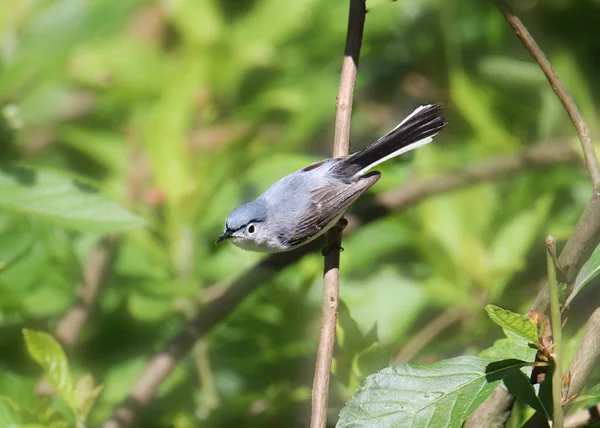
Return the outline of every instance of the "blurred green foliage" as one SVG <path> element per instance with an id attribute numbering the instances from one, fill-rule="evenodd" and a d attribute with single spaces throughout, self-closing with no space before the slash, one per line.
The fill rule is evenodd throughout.
<path id="1" fill-rule="evenodd" d="M 146 220 L 146 227 L 122 234 L 114 263 L 77 345 L 67 351 L 75 379 L 89 372 L 104 388 L 88 418 L 93 426 L 106 418 L 140 374 L 146 360 L 203 308 L 215 283 L 223 286 L 263 257 L 214 242 L 230 209 L 262 192 L 274 179 L 328 155 L 347 20 L 347 1 L 282 0 L 4 0 L 0 8 L 0 161 L 67 174 L 93 186 Z M 345 241 L 342 259 L 342 310 L 330 409 L 332 425 L 342 405 L 367 375 L 389 364 L 414 334 L 438 314 L 453 307 L 461 309 L 461 320 L 427 343 L 415 359 L 421 363 L 481 351 L 502 335 L 485 314 L 484 305 L 488 301 L 524 313 L 545 274 L 544 236 L 552 232 L 561 242 L 568 238 L 592 191 L 583 168 L 567 165 L 542 170 L 530 170 L 433 198 L 362 228 Z M 400 121 L 418 103 L 443 102 L 450 125 L 431 146 L 381 167 L 383 178 L 371 191 L 383 192 L 415 178 L 433 177 L 466 164 L 516 152 L 538 141 L 556 140 L 575 145 L 573 126 L 541 73 L 491 2 L 427 0 L 369 0 L 352 127 L 354 149 L 363 147 Z M 184 427 L 197 426 L 301 426 L 306 419 L 319 325 L 321 258 L 317 253 L 288 268 L 248 298 L 178 365 L 140 421 L 140 426 Z M 10 399 L 20 407 L 67 413 L 58 401 L 34 400 L 33 387 L 41 372 L 27 355 L 21 328 L 52 331 L 63 313 L 76 301 L 86 259 L 106 229 L 80 227 L 64 218 L 60 224 L 39 216 L 15 214 L 0 203 L 0 418 L 7 416 Z M 552 61 L 594 131 L 597 126 L 599 43 L 594 23 L 599 1 L 515 1 L 518 11 Z M 569 317 L 565 354 L 572 355 L 594 299 L 582 299 L 581 308 Z M 367 206 L 369 196 L 356 203 Z"/>

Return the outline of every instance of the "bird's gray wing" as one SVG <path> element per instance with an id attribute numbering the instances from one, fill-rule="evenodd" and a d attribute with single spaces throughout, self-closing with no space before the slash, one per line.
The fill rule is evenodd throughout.
<path id="1" fill-rule="evenodd" d="M 311 197 L 305 215 L 298 223 L 292 234 L 288 239 L 288 244 L 291 246 L 299 245 L 319 232 L 328 225 L 380 178 L 380 174 L 377 171 L 363 177 L 359 180 L 351 184 L 331 184 L 317 188 L 311 192 Z"/>

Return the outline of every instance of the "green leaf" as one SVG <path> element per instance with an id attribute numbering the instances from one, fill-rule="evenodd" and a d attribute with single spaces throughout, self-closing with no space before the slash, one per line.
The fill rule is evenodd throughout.
<path id="1" fill-rule="evenodd" d="M 558 284 L 558 298 L 562 305 L 564 301 L 565 303 L 566 298 L 567 284 L 562 282 Z"/>
<path id="2" fill-rule="evenodd" d="M 502 328 L 506 332 L 510 332 L 515 334 L 519 337 L 524 339 L 529 343 L 537 345 L 538 341 L 538 335 L 537 328 L 533 321 L 526 316 L 509 311 L 494 305 L 487 305 L 486 310 L 491 319 Z"/>
<path id="3" fill-rule="evenodd" d="M 516 360 L 508 360 L 496 362 L 477 357 L 463 356 L 428 365 L 401 365 L 387 368 L 367 378 L 365 386 L 358 389 L 341 412 L 337 428 L 382 427 L 416 426 L 420 428 L 449 427 L 460 427 L 463 422 L 491 393 L 503 378 L 517 371 L 527 363 Z"/>
<path id="4" fill-rule="evenodd" d="M 600 402 L 600 384 L 597 384 L 589 389 L 587 393 L 578 396 L 572 403 L 577 403 L 577 408 L 588 408 L 594 406 Z"/>
<path id="5" fill-rule="evenodd" d="M 78 415 L 78 404 L 72 380 L 67 358 L 60 344 L 50 335 L 46 333 L 27 329 L 23 329 L 23 333 L 28 352 L 33 359 L 43 368 L 45 377 L 55 389 L 60 397 L 69 405 L 74 414 Z"/>
<path id="6" fill-rule="evenodd" d="M 515 341 L 507 338 L 503 338 L 496 341 L 493 346 L 482 351 L 478 355 L 480 357 L 496 361 L 510 359 L 517 359 L 522 361 L 533 362 L 537 353 L 537 348 L 531 346 L 523 341 Z"/>
<path id="7" fill-rule="evenodd" d="M 496 341 L 493 346 L 484 350 L 477 355 L 480 357 L 495 361 L 514 359 L 527 362 L 534 362 L 537 354 L 537 348 L 523 340 L 522 338 L 515 336 L 511 338 L 505 338 Z M 530 366 L 525 366 L 520 371 L 529 379 L 533 368 Z"/>
<path id="8" fill-rule="evenodd" d="M 583 287 L 593 279 L 600 273 L 600 243 L 589 258 L 582 267 L 577 276 L 575 282 L 574 286 L 573 291 L 566 301 L 564 306 L 568 306 L 573 299 L 579 292 Z"/>
<path id="9" fill-rule="evenodd" d="M 17 213 L 36 216 L 61 226 L 79 230 L 97 233 L 111 233 L 142 226 L 144 222 L 141 218 L 134 215 L 89 187 L 55 171 L 43 170 L 9 166 L 0 166 L 0 208 Z"/>

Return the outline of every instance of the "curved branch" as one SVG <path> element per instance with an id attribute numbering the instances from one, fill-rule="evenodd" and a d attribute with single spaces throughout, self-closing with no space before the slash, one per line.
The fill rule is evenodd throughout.
<path id="1" fill-rule="evenodd" d="M 575 102 L 542 50 L 537 44 L 535 40 L 521 21 L 515 14 L 505 0 L 493 0 L 498 8 L 512 27 L 516 34 L 539 65 L 570 118 L 576 129 L 581 145 L 588 171 L 589 171 L 594 188 L 596 192 L 600 191 L 600 167 L 589 134 L 589 129 Z"/>

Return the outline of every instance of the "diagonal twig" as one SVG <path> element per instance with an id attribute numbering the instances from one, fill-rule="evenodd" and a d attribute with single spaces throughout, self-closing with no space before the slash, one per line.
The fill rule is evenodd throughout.
<path id="1" fill-rule="evenodd" d="M 91 252 L 86 261 L 83 273 L 83 282 L 79 287 L 77 292 L 78 296 L 78 302 L 71 308 L 67 311 L 59 321 L 56 328 L 56 336 L 59 341 L 67 347 L 72 347 L 78 339 L 82 329 L 87 322 L 93 309 L 98 294 L 110 271 L 114 261 L 118 237 L 114 235 L 110 235 L 102 240 Z"/>
<path id="2" fill-rule="evenodd" d="M 600 308 L 597 308 L 592 314 L 588 320 L 580 346 L 576 352 L 574 357 L 570 363 L 568 371 L 571 376 L 567 397 L 573 394 L 579 394 L 590 378 L 597 365 L 600 360 L 600 326 Z M 567 426 L 567 420 L 565 420 L 565 426 Z"/>
<path id="3" fill-rule="evenodd" d="M 328 241 L 330 246 L 324 257 L 323 296 L 320 339 L 318 347 L 312 393 L 311 428 L 325 428 L 327 424 L 327 412 L 329 393 L 329 384 L 335 339 L 339 301 L 339 265 L 343 227 L 333 227 L 328 234 Z M 336 157 L 346 156 L 349 152 L 350 140 L 350 128 L 354 89 L 359 61 L 366 11 L 365 0 L 350 0 L 347 35 L 336 108 L 335 132 L 332 155 Z"/>
<path id="4" fill-rule="evenodd" d="M 409 362 L 428 344 L 453 324 L 465 317 L 466 313 L 463 309 L 455 307 L 451 307 L 434 318 L 429 322 L 411 338 L 408 342 L 396 355 L 392 364 L 405 364 Z"/>
<path id="5" fill-rule="evenodd" d="M 316 241 L 291 252 L 271 255 L 240 275 L 223 293 L 219 292 L 186 327 L 166 345 L 164 349 L 153 357 L 131 390 L 127 399 L 116 408 L 109 420 L 105 422 L 104 428 L 120 428 L 131 425 L 143 408 L 149 404 L 157 389 L 174 368 L 178 360 L 189 352 L 196 340 L 204 336 L 216 325 L 228 316 L 247 296 L 282 270 L 318 248 L 322 248 L 323 240 Z M 477 183 L 513 176 L 520 171 L 530 168 L 550 167 L 576 161 L 577 153 L 565 144 L 542 144 L 534 145 L 519 153 L 476 163 L 431 179 L 411 182 L 394 190 L 380 194 L 372 207 L 353 215 L 347 215 L 349 223 L 344 232 L 344 236 L 350 235 L 361 226 L 412 205 L 430 196 L 445 193 Z"/>
<path id="6" fill-rule="evenodd" d="M 508 3 L 504 0 L 493 0 L 498 8 L 512 27 L 519 38 L 536 61 L 546 76 L 554 91 L 559 98 L 575 127 L 580 141 L 584 156 L 586 165 L 591 177 L 592 183 L 596 192 L 600 192 L 600 168 L 589 133 L 589 129 L 575 102 L 549 61 L 543 52 L 525 26 L 512 10 Z"/>
<path id="7" fill-rule="evenodd" d="M 563 428 L 564 422 L 564 416 L 562 404 L 562 328 L 560 304 L 558 293 L 558 286 L 555 261 L 552 255 L 556 253 L 555 247 L 556 241 L 552 234 L 546 238 L 547 254 L 547 267 L 548 279 L 547 283 L 549 291 L 550 300 L 551 323 L 554 357 L 554 369 L 552 375 L 552 401 L 553 405 L 552 420 L 553 427 L 559 428 Z"/>
<path id="8" fill-rule="evenodd" d="M 67 348 L 71 348 L 75 345 L 95 306 L 97 297 L 111 270 L 115 259 L 118 237 L 113 234 L 102 239 L 91 252 L 87 258 L 84 265 L 82 282 L 77 289 L 77 300 L 72 307 L 68 309 L 58 322 L 55 334 L 60 343 Z M 54 389 L 45 378 L 36 385 L 36 393 L 41 396 L 54 394 Z"/>

